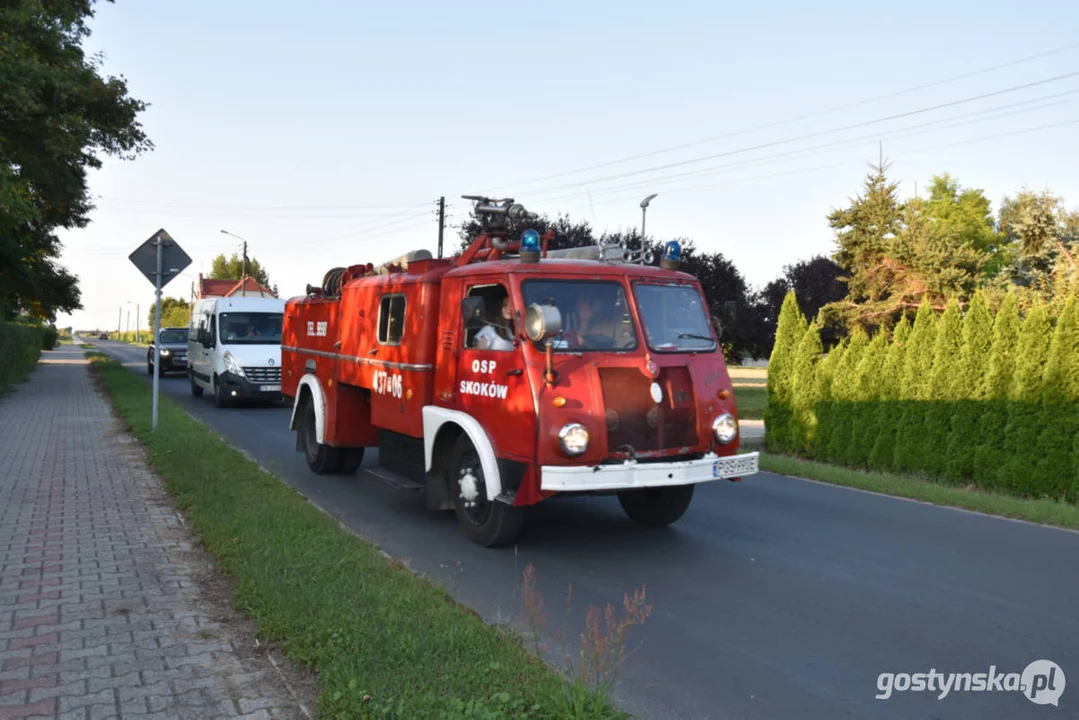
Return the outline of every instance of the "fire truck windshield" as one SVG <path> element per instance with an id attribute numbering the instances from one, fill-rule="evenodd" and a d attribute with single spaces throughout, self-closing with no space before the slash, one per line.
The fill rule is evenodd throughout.
<path id="1" fill-rule="evenodd" d="M 708 352 L 714 350 L 716 346 L 700 296 L 693 287 L 682 285 L 663 285 L 640 282 L 635 284 L 634 291 L 648 346 L 655 351 L 666 352 Z"/>
<path id="2" fill-rule="evenodd" d="M 600 281 L 527 280 L 521 285 L 526 306 L 534 303 L 555 305 L 563 318 L 561 335 L 555 339 L 554 349 L 558 351 L 633 350 L 639 343 L 629 309 L 628 299 L 623 286 L 616 282 Z"/>
<path id="3" fill-rule="evenodd" d="M 219 320 L 220 336 L 226 344 L 280 344 L 282 336 L 283 313 L 242 312 L 221 313 Z"/>

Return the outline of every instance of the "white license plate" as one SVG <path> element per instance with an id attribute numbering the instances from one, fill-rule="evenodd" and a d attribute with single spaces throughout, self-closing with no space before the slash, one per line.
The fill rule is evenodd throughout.
<path id="1" fill-rule="evenodd" d="M 260 385 L 258 389 L 262 392 L 279 392 L 282 387 L 278 384 L 274 385 Z"/>
<path id="2" fill-rule="evenodd" d="M 749 456 L 734 456 L 725 458 L 721 458 L 713 462 L 713 477 L 718 478 L 735 477 L 745 474 L 749 475 L 758 473 L 758 465 L 756 456 L 751 455 Z"/>

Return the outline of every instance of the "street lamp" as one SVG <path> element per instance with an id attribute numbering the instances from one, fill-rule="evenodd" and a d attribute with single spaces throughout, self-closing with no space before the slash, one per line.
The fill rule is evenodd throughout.
<path id="1" fill-rule="evenodd" d="M 646 212 L 650 203 L 658 194 L 655 193 L 648 196 L 641 201 L 640 206 L 642 210 L 641 241 L 641 250 L 643 251 L 645 247 L 645 228 Z"/>
<path id="2" fill-rule="evenodd" d="M 221 228 L 220 233 L 228 235 L 243 241 L 243 257 L 242 255 L 243 267 L 242 276 L 240 281 L 241 285 L 241 295 L 246 297 L 246 281 L 247 277 L 246 273 L 247 253 L 247 241 L 243 238 L 228 231 Z"/>

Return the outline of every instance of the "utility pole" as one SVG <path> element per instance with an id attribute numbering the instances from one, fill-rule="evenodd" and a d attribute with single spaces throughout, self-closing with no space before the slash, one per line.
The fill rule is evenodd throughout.
<path id="1" fill-rule="evenodd" d="M 247 260 L 247 241 L 245 240 L 243 244 L 243 269 L 241 281 L 241 293 L 243 297 L 246 297 Z"/>
<path id="2" fill-rule="evenodd" d="M 135 340 L 138 345 L 140 338 L 139 328 L 140 318 L 140 314 L 139 316 L 140 308 L 140 304 L 136 302 L 136 313 Z"/>
<path id="3" fill-rule="evenodd" d="M 439 200 L 439 218 L 438 241 L 438 253 L 437 257 L 441 259 L 443 256 L 443 239 L 445 219 L 445 197 L 441 196 Z"/>
<path id="4" fill-rule="evenodd" d="M 119 335 L 122 330 L 122 323 L 123 307 L 122 304 L 119 308 L 118 317 L 118 321 L 117 334 Z"/>

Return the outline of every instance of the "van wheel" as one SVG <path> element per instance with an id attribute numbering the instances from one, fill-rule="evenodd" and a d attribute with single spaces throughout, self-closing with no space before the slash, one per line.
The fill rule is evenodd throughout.
<path id="1" fill-rule="evenodd" d="M 630 519 L 639 524 L 657 526 L 669 525 L 682 517 L 689 507 L 694 493 L 695 485 L 687 485 L 626 490 L 618 493 L 619 502 Z"/>
<path id="2" fill-rule="evenodd" d="M 317 442 L 317 430 L 315 412 L 312 401 L 308 400 L 304 405 L 303 425 L 300 429 L 304 455 L 310 469 L 317 474 L 328 474 L 336 472 L 340 461 L 340 454 L 338 449 Z"/>
<path id="3" fill-rule="evenodd" d="M 213 395 L 214 405 L 219 408 L 225 407 L 229 404 L 216 374 L 212 379 L 211 390 Z"/>
<path id="4" fill-rule="evenodd" d="M 467 435 L 462 434 L 455 444 L 449 465 L 449 489 L 453 495 L 455 511 L 464 535 L 472 541 L 486 547 L 494 547 L 513 543 L 520 537 L 527 509 L 490 500 L 487 496 L 485 480 L 479 455 Z"/>
<path id="5" fill-rule="evenodd" d="M 201 397 L 203 394 L 203 388 L 197 384 L 194 378 L 193 374 L 189 374 L 189 379 L 191 388 L 191 392 L 192 396 L 197 397 Z"/>

